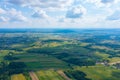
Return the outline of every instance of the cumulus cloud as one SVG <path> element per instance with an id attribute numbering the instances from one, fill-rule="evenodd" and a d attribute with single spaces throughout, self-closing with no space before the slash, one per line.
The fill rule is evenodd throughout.
<path id="1" fill-rule="evenodd" d="M 0 17 L 0 21 L 5 22 L 9 21 L 12 22 L 20 21 L 18 22 L 23 21 L 27 21 L 27 18 L 24 16 L 23 15 L 21 11 L 17 11 L 16 9 L 12 8 L 13 9 L 5 10 L 3 9 L 4 12 L 2 12 L 3 14 L 4 15 Z M 2 10 L 2 9 L 1 8 L 1 10 Z"/>
<path id="2" fill-rule="evenodd" d="M 17 10 L 13 8 L 9 11 L 7 12 L 10 14 L 8 14 L 10 17 L 10 21 L 14 21 L 12 22 L 17 21 L 27 21 L 27 18 L 24 16 L 23 15 L 21 11 L 17 11 Z"/>
<path id="3" fill-rule="evenodd" d="M 65 22 L 65 16 L 61 16 L 57 17 L 58 20 L 57 21 L 61 23 Z"/>
<path id="4" fill-rule="evenodd" d="M 120 20 L 120 12 L 113 12 L 117 10 L 118 10 L 120 6 L 119 3 L 120 0 L 2 0 L 2 1 L 0 0 L 0 22 L 8 22 L 8 24 L 12 26 L 12 24 L 16 24 L 16 26 L 20 26 L 17 22 L 23 22 L 23 24 L 23 25 L 27 26 L 25 25 L 31 24 L 28 26 L 36 26 L 40 25 L 45 26 L 60 26 L 60 25 L 69 27 L 70 26 L 86 26 L 86 25 L 90 26 L 90 25 L 92 26 L 100 23 L 100 25 L 103 24 L 102 26 L 104 26 L 106 22 L 120 22 L 118 21 L 108 21 L 111 20 Z M 29 17 L 29 21 L 28 23 L 24 23 L 24 21 L 27 21 Z M 98 18 L 97 19 L 97 14 L 100 17 Z M 102 22 L 97 22 L 97 20 L 99 20 Z M 85 14 L 87 10 L 88 10 L 87 14 Z M 38 22 L 35 24 L 36 20 Z M 22 26 L 22 23 L 18 23 L 21 24 Z M 86 7 L 83 7 L 84 6 Z M 111 14 L 112 13 L 114 14 Z M 26 15 L 27 14 L 29 15 Z M 83 17 L 85 18 L 82 18 Z M 16 23 L 13 23 L 14 22 Z"/>
<path id="5" fill-rule="evenodd" d="M 57 21 L 60 22 L 61 22 L 61 23 L 65 21 L 64 18 L 61 18 Z"/>
<path id="6" fill-rule="evenodd" d="M 0 14 L 3 14 L 7 12 L 3 9 L 1 8 L 0 8 Z"/>
<path id="7" fill-rule="evenodd" d="M 27 0 L 8 0 L 8 2 L 16 5 L 22 5 L 26 3 L 26 1 L 29 1 Z"/>
<path id="8" fill-rule="evenodd" d="M 110 7 L 112 4 L 117 3 L 120 1 L 120 0 L 85 0 L 82 2 L 87 3 L 91 3 L 97 6 L 98 7 Z"/>
<path id="9" fill-rule="evenodd" d="M 82 6 L 80 5 L 81 6 L 77 6 L 73 7 L 67 11 L 66 17 L 69 18 L 80 18 L 86 13 L 86 9 Z"/>
<path id="10" fill-rule="evenodd" d="M 90 3 L 95 4 L 95 5 L 100 7 L 101 5 L 102 7 L 101 0 L 84 0 L 85 3 Z"/>
<path id="11" fill-rule="evenodd" d="M 0 22 L 6 22 L 10 19 L 7 17 L 0 16 Z"/>
<path id="12" fill-rule="evenodd" d="M 31 16 L 34 18 L 47 18 L 48 16 L 45 11 L 41 10 L 37 11 Z"/>
<path id="13" fill-rule="evenodd" d="M 120 10 L 115 11 L 112 15 L 111 15 L 107 17 L 107 20 L 120 20 Z"/>
<path id="14" fill-rule="evenodd" d="M 116 1 L 114 0 L 101 0 L 101 2 L 106 4 L 107 3 L 112 3 Z"/>
<path id="15" fill-rule="evenodd" d="M 70 6 L 73 2 L 75 0 L 8 0 L 9 3 L 16 5 L 24 6 L 35 7 L 45 8 L 52 9 L 57 9 L 55 8 L 63 9 L 68 6 Z"/>
<path id="16" fill-rule="evenodd" d="M 97 4 L 104 3 L 104 4 L 109 3 L 118 2 L 120 0 L 85 0 L 85 2 L 92 3 L 99 3 Z"/>

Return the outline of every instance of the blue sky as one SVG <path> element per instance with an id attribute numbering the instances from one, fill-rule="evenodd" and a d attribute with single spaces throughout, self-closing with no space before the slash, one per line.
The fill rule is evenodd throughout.
<path id="1" fill-rule="evenodd" d="M 120 28 L 120 0 L 0 0 L 0 28 Z"/>

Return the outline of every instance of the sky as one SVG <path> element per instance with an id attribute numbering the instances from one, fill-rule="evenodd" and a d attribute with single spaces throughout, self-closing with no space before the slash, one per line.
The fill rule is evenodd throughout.
<path id="1" fill-rule="evenodd" d="M 120 28 L 120 0 L 0 0 L 0 28 Z"/>

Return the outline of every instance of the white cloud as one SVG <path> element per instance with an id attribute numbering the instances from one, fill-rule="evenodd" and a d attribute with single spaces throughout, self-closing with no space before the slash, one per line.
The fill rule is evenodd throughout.
<path id="1" fill-rule="evenodd" d="M 58 22 L 62 22 L 61 23 L 65 21 L 65 19 L 64 18 L 60 18 L 58 21 Z"/>
<path id="2" fill-rule="evenodd" d="M 16 5 L 25 6 L 34 7 L 38 7 L 42 8 L 53 9 L 51 10 L 55 9 L 59 9 L 57 8 L 62 9 L 63 9 L 69 6 L 73 3 L 74 0 L 8 0 L 9 3 Z"/>
<path id="3" fill-rule="evenodd" d="M 7 17 L 0 16 L 0 22 L 6 22 L 10 19 Z"/>
<path id="4" fill-rule="evenodd" d="M 64 17 L 66 16 L 58 16 L 57 18 L 56 16 L 57 22 L 64 23 L 66 18 Z"/>
<path id="5" fill-rule="evenodd" d="M 0 8 L 0 14 L 3 14 L 7 12 L 3 9 L 1 8 Z"/>
<path id="6" fill-rule="evenodd" d="M 97 6 L 95 7 L 109 7 L 113 4 L 115 4 L 119 2 L 120 0 L 84 0 L 85 3 L 91 3 L 95 5 Z"/>
<path id="7" fill-rule="evenodd" d="M 26 1 L 29 1 L 27 0 L 8 0 L 8 2 L 16 5 L 22 5 L 26 3 Z"/>
<path id="8" fill-rule="evenodd" d="M 86 12 L 86 10 L 83 6 L 79 5 L 81 6 L 76 6 L 71 8 L 71 9 L 67 11 L 66 17 L 69 18 L 81 18 Z"/>
<path id="9" fill-rule="evenodd" d="M 115 11 L 114 13 L 107 17 L 107 20 L 113 20 L 111 21 L 116 20 L 120 20 L 120 10 Z"/>
<path id="10" fill-rule="evenodd" d="M 1 0 L 5 2 L 2 2 L 2 4 L 0 0 L 0 22 L 9 22 L 7 23 L 0 23 L 1 24 L 7 24 L 13 26 L 19 26 L 17 27 L 24 26 L 39 27 L 40 25 L 42 26 L 51 27 L 62 26 L 64 29 L 64 27 L 68 27 L 68 28 L 73 26 L 80 27 L 93 27 L 91 26 L 98 27 L 104 27 L 105 25 L 109 25 L 109 23 L 111 24 L 110 27 L 113 23 L 115 25 L 116 21 L 118 24 L 120 20 L 120 12 L 113 12 L 117 10 L 117 7 L 119 10 L 120 4 L 118 3 L 120 0 Z M 29 20 L 26 24 L 25 20 L 26 22 L 28 19 L 26 18 L 29 18 Z M 110 20 L 114 20 L 115 21 L 110 21 Z M 16 22 L 20 22 L 21 23 L 16 23 Z M 87 10 L 87 15 L 86 13 Z M 118 25 L 117 23 L 116 25 Z M 83 6 L 80 6 L 81 5 Z M 97 15 L 99 16 L 96 16 Z"/>
<path id="11" fill-rule="evenodd" d="M 9 21 L 8 22 L 10 21 L 11 22 L 18 22 L 27 21 L 27 18 L 24 16 L 23 15 L 21 11 L 17 11 L 17 10 L 13 8 L 8 10 L 0 9 L 4 12 L 1 12 L 4 14 L 0 17 L 0 21 L 5 22 Z"/>
<path id="12" fill-rule="evenodd" d="M 102 3 L 106 4 L 111 3 L 113 3 L 119 0 L 101 0 Z"/>
<path id="13" fill-rule="evenodd" d="M 27 18 L 24 16 L 23 15 L 21 11 L 17 11 L 16 9 L 12 8 L 13 9 L 9 10 L 7 15 L 10 17 L 10 21 L 14 22 L 15 21 L 27 21 Z"/>
<path id="14" fill-rule="evenodd" d="M 34 18 L 47 18 L 48 16 L 45 11 L 41 10 L 39 10 L 35 12 L 32 16 Z"/>
<path id="15" fill-rule="evenodd" d="M 82 2 L 86 3 L 90 3 L 93 4 L 97 7 L 100 7 L 104 5 L 101 3 L 101 0 L 85 0 Z"/>

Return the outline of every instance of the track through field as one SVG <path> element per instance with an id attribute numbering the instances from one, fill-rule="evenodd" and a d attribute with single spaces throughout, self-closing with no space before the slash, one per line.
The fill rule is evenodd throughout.
<path id="1" fill-rule="evenodd" d="M 70 78 L 66 76 L 62 70 L 57 71 L 59 74 L 67 80 L 72 80 Z"/>
<path id="2" fill-rule="evenodd" d="M 39 80 L 35 73 L 33 72 L 29 72 L 29 74 L 32 79 L 33 80 Z"/>

